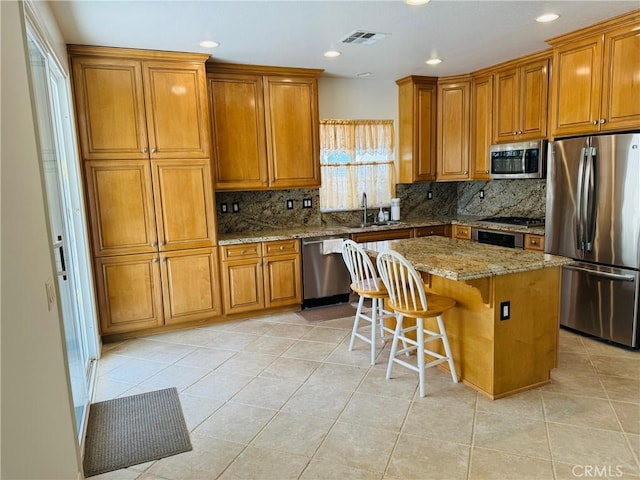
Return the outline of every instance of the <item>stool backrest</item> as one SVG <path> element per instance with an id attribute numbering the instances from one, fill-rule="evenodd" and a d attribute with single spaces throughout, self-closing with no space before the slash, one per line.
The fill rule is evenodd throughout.
<path id="1" fill-rule="evenodd" d="M 428 309 L 426 295 L 421 277 L 405 257 L 394 251 L 388 251 L 379 254 L 377 258 L 377 265 L 379 274 L 384 284 L 388 291 L 390 304 L 394 308 L 406 311 L 423 311 Z"/>
<path id="2" fill-rule="evenodd" d="M 342 253 L 343 259 L 350 274 L 352 283 L 362 285 L 371 290 L 380 290 L 381 286 L 373 263 L 364 249 L 357 243 L 351 240 L 347 239 L 343 241 Z"/>

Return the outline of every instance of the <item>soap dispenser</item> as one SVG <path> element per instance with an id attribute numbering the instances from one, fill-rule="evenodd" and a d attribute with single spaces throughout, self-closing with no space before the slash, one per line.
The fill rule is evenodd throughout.
<path id="1" fill-rule="evenodd" d="M 380 207 L 380 209 L 377 215 L 377 219 L 378 223 L 384 223 L 385 221 L 385 216 L 382 207 Z"/>

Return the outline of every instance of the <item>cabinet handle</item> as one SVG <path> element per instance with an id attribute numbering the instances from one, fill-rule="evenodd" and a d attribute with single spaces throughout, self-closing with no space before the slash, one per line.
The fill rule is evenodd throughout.
<path id="1" fill-rule="evenodd" d="M 606 119 L 603 118 L 599 120 L 599 123 L 602 124 L 606 123 Z"/>

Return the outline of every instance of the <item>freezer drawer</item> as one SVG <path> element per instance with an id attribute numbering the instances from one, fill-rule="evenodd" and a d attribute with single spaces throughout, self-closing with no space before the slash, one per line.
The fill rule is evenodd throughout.
<path id="1" fill-rule="evenodd" d="M 565 326 L 618 343 L 636 348 L 640 347 L 637 324 L 638 314 L 638 295 L 639 271 L 582 263 L 577 263 L 563 267 L 560 315 L 560 323 Z"/>

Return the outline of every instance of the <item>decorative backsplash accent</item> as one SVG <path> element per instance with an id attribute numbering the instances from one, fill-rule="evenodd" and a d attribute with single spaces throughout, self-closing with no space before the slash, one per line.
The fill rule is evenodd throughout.
<path id="1" fill-rule="evenodd" d="M 522 179 L 524 180 L 496 180 L 476 182 L 458 182 L 457 187 L 457 215 L 490 216 L 519 216 L 535 218 L 544 218 L 546 205 L 546 180 Z M 484 198 L 480 199 L 479 191 L 484 189 Z"/>
<path id="2" fill-rule="evenodd" d="M 458 215 L 483 216 L 523 216 L 541 218 L 545 217 L 546 193 L 546 180 L 498 180 L 475 182 L 439 182 L 408 184 L 397 184 L 396 195 L 401 200 L 401 220 L 415 220 L 427 217 L 448 217 Z M 219 234 L 258 231 L 290 227 L 333 225 L 357 225 L 362 221 L 362 210 L 339 212 L 321 213 L 319 207 L 319 189 L 295 189 L 291 190 L 232 192 L 216 192 L 217 221 Z M 304 199 L 311 199 L 312 208 L 302 208 Z M 371 207 L 369 221 L 373 219 L 378 210 Z M 233 213 L 233 203 L 238 203 L 239 212 Z M 293 201 L 293 209 L 287 209 L 287 200 Z M 227 213 L 222 213 L 222 203 L 227 205 Z M 479 198 L 480 190 L 484 190 L 484 199 Z M 430 191 L 432 199 L 428 199 Z"/>
<path id="3" fill-rule="evenodd" d="M 256 231 L 285 228 L 289 226 L 320 226 L 319 195 L 319 189 L 297 189 L 293 190 L 259 191 L 231 192 L 216 192 L 216 205 L 218 228 L 218 233 L 228 233 Z M 304 199 L 311 199 L 311 208 L 302 208 Z M 234 214 L 233 209 L 233 203 L 238 203 L 239 211 Z M 287 209 L 287 200 L 292 200 L 293 209 Z M 222 213 L 222 204 L 227 205 L 227 213 Z"/>

